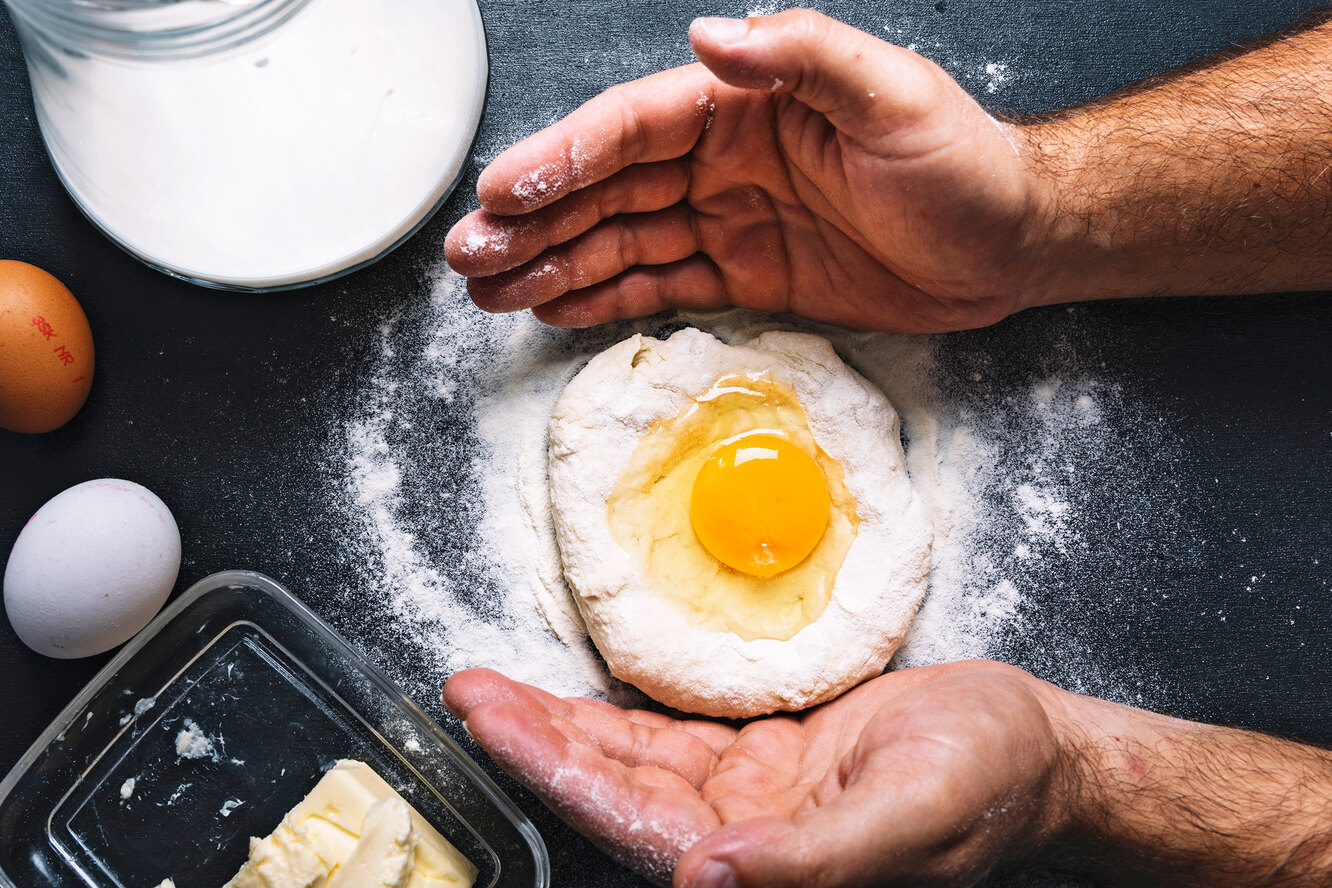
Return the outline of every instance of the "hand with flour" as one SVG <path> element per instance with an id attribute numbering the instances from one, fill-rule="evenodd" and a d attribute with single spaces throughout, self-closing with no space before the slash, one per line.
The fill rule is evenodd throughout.
<path id="1" fill-rule="evenodd" d="M 905 885 L 966 886 L 1010 863 L 1045 865 L 1098 878 L 1106 884 L 1194 886 L 1324 886 L 1332 873 L 1332 848 L 1327 841 L 1326 800 L 1332 797 L 1332 753 L 1260 735 L 1186 722 L 1065 692 L 1006 665 L 974 661 L 888 673 L 806 713 L 759 718 L 740 728 L 716 721 L 674 719 L 661 714 L 621 710 L 600 701 L 558 698 L 483 669 L 457 673 L 444 687 L 444 701 L 490 755 L 557 813 L 616 859 L 656 882 L 682 888 Z"/>
<path id="2" fill-rule="evenodd" d="M 750 20 L 699 19 L 689 33 L 700 63 L 613 88 L 553 126 L 506 151 L 483 172 L 477 187 L 483 209 L 460 221 L 446 241 L 447 261 L 465 276 L 476 304 L 490 312 L 531 308 L 548 324 L 582 326 L 674 307 L 715 308 L 730 305 L 799 315 L 851 327 L 918 330 L 965 328 L 993 322 L 1019 307 L 1017 284 L 1036 273 L 1030 246 L 1041 198 L 1026 175 L 1010 129 L 995 122 L 941 69 L 917 55 L 808 11 Z"/>
<path id="3" fill-rule="evenodd" d="M 624 711 L 598 701 L 563 700 L 482 669 L 458 673 L 444 687 L 444 700 L 484 749 L 555 811 L 619 861 L 659 882 L 699 888 L 722 888 L 728 870 L 745 886 L 858 885 L 937 877 L 941 884 L 969 884 L 1002 856 L 1017 856 L 1037 846 L 1055 827 L 1062 778 L 1058 742 L 1039 695 L 1055 690 L 1001 664 L 966 663 L 889 674 L 861 685 L 832 702 L 799 714 L 761 718 L 740 729 L 712 720 L 677 720 L 654 713 Z"/>
<path id="4" fill-rule="evenodd" d="M 927 332 L 983 326 L 1025 307 L 1064 301 L 1128 296 L 1260 292 L 1332 288 L 1331 178 L 1323 174 L 1332 159 L 1332 70 L 1320 62 L 1332 51 L 1332 28 L 1324 25 L 1166 77 L 1089 106 L 1025 124 L 998 123 L 941 69 L 920 56 L 806 10 L 744 21 L 700 19 L 690 37 L 701 63 L 615 87 L 498 157 L 478 180 L 481 209 L 460 221 L 447 238 L 446 257 L 465 276 L 476 304 L 490 312 L 526 309 L 555 325 L 582 326 L 668 309 L 735 306 L 781 312 L 856 328 Z"/>

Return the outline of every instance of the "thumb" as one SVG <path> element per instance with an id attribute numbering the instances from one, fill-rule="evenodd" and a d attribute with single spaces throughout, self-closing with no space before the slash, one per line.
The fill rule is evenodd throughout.
<path id="1" fill-rule="evenodd" d="M 788 888 L 813 884 L 847 886 L 879 884 L 894 874 L 895 864 L 906 864 L 912 856 L 910 835 L 894 855 L 884 852 L 883 839 L 909 831 L 889 817 L 875 817 L 876 808 L 883 808 L 883 799 L 866 797 L 866 791 L 847 791 L 829 804 L 791 817 L 767 817 L 745 820 L 722 827 L 696 842 L 678 861 L 673 878 L 675 888 Z"/>
<path id="2" fill-rule="evenodd" d="M 885 127 L 898 128 L 921 118 L 961 91 L 946 73 L 922 57 L 811 10 L 792 10 L 773 16 L 746 19 L 700 18 L 691 23 L 690 38 L 695 54 L 719 79 L 733 86 L 788 94 L 826 117 L 839 130 L 856 137 L 882 135 Z"/>

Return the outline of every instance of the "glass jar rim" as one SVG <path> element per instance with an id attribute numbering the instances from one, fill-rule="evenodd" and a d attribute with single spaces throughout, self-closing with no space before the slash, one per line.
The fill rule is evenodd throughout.
<path id="1" fill-rule="evenodd" d="M 48 36 L 81 51 L 134 60 L 161 58 L 177 59 L 202 56 L 247 43 L 273 30 L 299 11 L 310 0 L 2 0 L 13 15 Z"/>

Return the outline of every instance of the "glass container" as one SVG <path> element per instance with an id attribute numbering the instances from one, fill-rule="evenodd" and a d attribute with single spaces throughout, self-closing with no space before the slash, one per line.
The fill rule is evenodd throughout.
<path id="1" fill-rule="evenodd" d="M 181 278 L 209 286 L 254 291 L 291 288 L 327 280 L 374 261 L 413 234 L 445 199 L 459 178 L 483 111 L 488 60 L 480 14 L 474 0 L 3 0 L 13 19 L 27 62 L 38 122 L 55 169 L 78 206 L 109 238 L 146 263 Z"/>
<path id="2" fill-rule="evenodd" d="M 475 888 L 548 888 L 550 863 L 544 843 L 532 824 L 445 732 L 365 658 L 280 585 L 261 574 L 235 571 L 213 575 L 192 587 L 124 647 L 54 721 L 0 783 L 0 887 L 14 888 L 148 888 L 171 876 L 179 886 L 221 886 L 247 858 L 249 836 L 266 836 L 339 758 L 361 759 L 372 767 L 480 870 Z M 204 748 L 178 740 L 184 730 L 189 738 L 207 738 Z"/>

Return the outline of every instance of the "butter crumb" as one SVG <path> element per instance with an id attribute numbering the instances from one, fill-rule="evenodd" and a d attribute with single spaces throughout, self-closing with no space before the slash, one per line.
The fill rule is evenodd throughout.
<path id="1" fill-rule="evenodd" d="M 216 758 L 216 753 L 212 739 L 202 731 L 198 725 L 192 720 L 187 718 L 184 722 L 184 728 L 177 733 L 175 740 L 175 750 L 178 757 L 188 759 L 198 759 L 206 757 Z"/>

